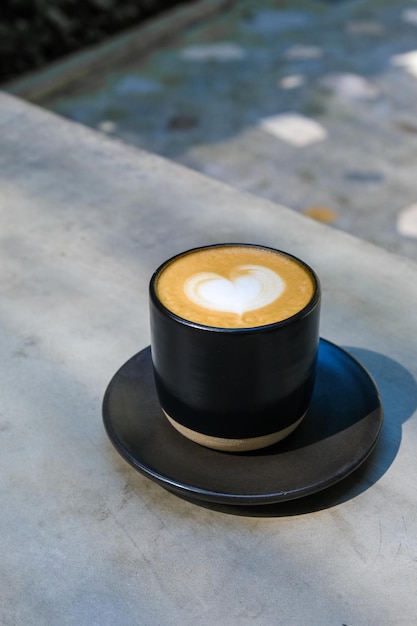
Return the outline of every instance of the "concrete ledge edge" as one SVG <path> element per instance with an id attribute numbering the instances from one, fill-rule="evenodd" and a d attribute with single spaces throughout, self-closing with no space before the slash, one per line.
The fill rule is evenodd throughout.
<path id="1" fill-rule="evenodd" d="M 127 30 L 96 45 L 70 55 L 52 63 L 45 68 L 4 84 L 0 88 L 9 93 L 36 102 L 70 87 L 72 83 L 107 64 L 120 62 L 132 56 L 146 56 L 167 39 L 172 39 L 185 28 L 215 14 L 221 10 L 225 9 L 234 4 L 237 0 L 200 0 L 195 3 L 177 7 L 144 23 Z"/>

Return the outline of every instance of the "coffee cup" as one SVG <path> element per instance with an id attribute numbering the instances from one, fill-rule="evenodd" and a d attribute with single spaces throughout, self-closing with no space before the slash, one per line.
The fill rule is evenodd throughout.
<path id="1" fill-rule="evenodd" d="M 261 245 L 245 244 L 215 244 L 185 251 L 164 262 L 153 275 L 150 282 L 151 351 L 157 395 L 164 414 L 174 428 L 187 438 L 203 446 L 229 452 L 239 452 L 259 449 L 274 444 L 292 433 L 301 423 L 309 407 L 314 387 L 319 340 L 320 284 L 315 272 L 303 261 L 288 253 Z"/>

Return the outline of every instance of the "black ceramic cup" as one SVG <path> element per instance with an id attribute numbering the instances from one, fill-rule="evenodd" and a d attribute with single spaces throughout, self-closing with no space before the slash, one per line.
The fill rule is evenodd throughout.
<path id="1" fill-rule="evenodd" d="M 157 269 L 150 281 L 151 350 L 157 394 L 163 411 L 173 426 L 183 435 L 199 444 L 219 450 L 237 452 L 262 448 L 277 442 L 291 433 L 301 422 L 310 404 L 314 386 L 319 339 L 320 285 L 315 272 L 301 260 L 287 253 L 262 246 L 252 246 L 248 244 L 220 244 L 187 251 L 168 260 Z M 161 303 L 159 280 L 169 265 L 175 279 L 177 260 L 200 251 L 214 253 L 225 247 L 258 250 L 280 255 L 296 265 L 307 275 L 311 285 L 311 294 L 302 308 L 284 319 L 270 323 L 246 327 L 244 320 L 239 327 L 222 327 L 190 320 L 182 313 L 174 312 L 169 305 Z M 208 265 L 205 269 L 213 281 L 216 276 Z M 167 283 L 172 286 L 171 278 Z"/>

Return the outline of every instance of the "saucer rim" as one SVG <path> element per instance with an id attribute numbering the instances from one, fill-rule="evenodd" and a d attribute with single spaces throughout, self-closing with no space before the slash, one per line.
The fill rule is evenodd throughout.
<path id="1" fill-rule="evenodd" d="M 372 387 L 379 404 L 368 414 L 362 419 L 376 420 L 376 426 L 368 443 L 358 458 L 348 468 L 342 467 L 325 480 L 288 491 L 278 489 L 269 493 L 241 493 L 226 493 L 218 491 L 213 491 L 189 484 L 158 472 L 149 467 L 127 449 L 118 436 L 109 413 L 108 404 L 109 398 L 116 380 L 122 375 L 125 368 L 150 351 L 150 346 L 145 347 L 125 362 L 116 372 L 108 384 L 103 398 L 102 409 L 103 422 L 107 434 L 111 442 L 119 454 L 137 471 L 167 490 L 186 499 L 216 504 L 243 505 L 259 506 L 290 501 L 306 497 L 325 490 L 348 477 L 362 465 L 373 451 L 379 439 L 383 423 L 383 407 L 378 388 L 372 376 L 363 364 L 346 350 L 326 339 L 320 337 L 320 344 L 334 350 L 353 363 L 367 380 L 368 384 Z M 219 453 L 218 451 L 211 450 L 191 441 L 187 440 L 190 445 L 205 451 Z M 234 452 L 229 453 L 219 452 L 234 457 L 243 457 L 245 453 Z M 166 420 L 169 427 L 173 428 L 166 419 L 161 410 L 161 419 Z M 321 442 L 314 442 L 313 446 Z"/>

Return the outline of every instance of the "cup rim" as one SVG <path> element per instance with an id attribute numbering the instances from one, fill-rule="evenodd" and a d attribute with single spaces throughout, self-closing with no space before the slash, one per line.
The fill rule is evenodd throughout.
<path id="1" fill-rule="evenodd" d="M 238 334 L 252 332 L 263 332 L 273 328 L 285 326 L 309 314 L 312 310 L 318 306 L 321 300 L 321 287 L 319 278 L 315 271 L 303 260 L 291 253 L 267 245 L 252 243 L 228 242 L 198 246 L 188 249 L 174 255 L 159 265 L 152 275 L 149 284 L 149 291 L 151 300 L 156 307 L 172 319 L 186 326 L 206 331 Z M 234 328 L 206 325 L 186 319 L 173 312 L 162 303 L 159 299 L 156 292 L 156 282 L 159 275 L 166 267 L 177 259 L 183 256 L 200 250 L 213 248 L 228 247 L 233 246 L 259 248 L 282 254 L 293 259 L 305 268 L 312 278 L 314 286 L 314 292 L 312 298 L 302 309 L 291 316 L 282 320 L 258 326 L 253 326 Z"/>

